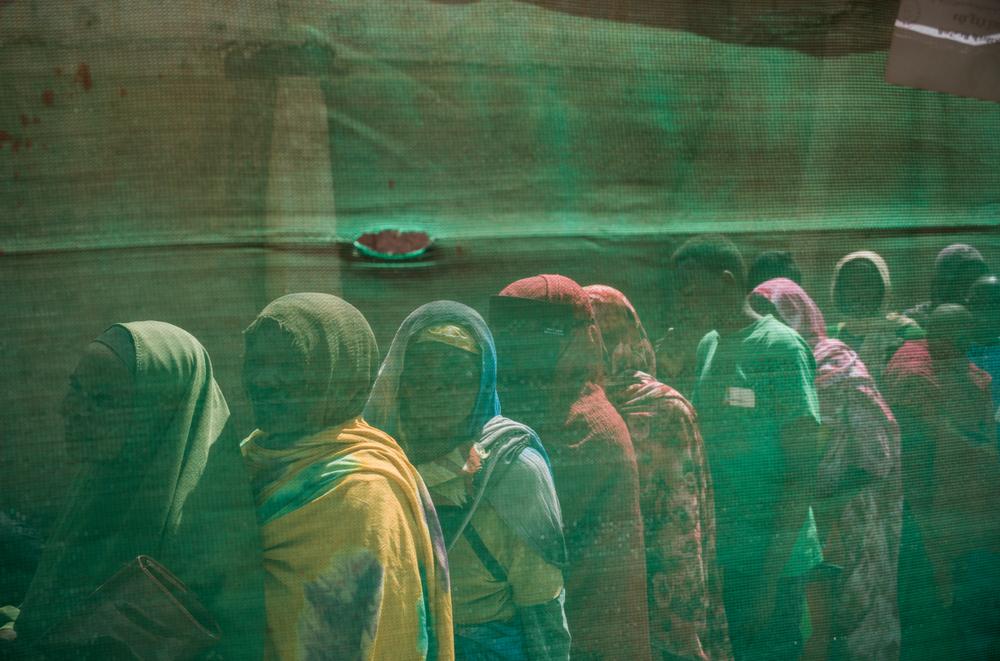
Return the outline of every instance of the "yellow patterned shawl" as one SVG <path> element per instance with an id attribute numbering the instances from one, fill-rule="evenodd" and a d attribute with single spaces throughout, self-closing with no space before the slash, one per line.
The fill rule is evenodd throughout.
<path id="1" fill-rule="evenodd" d="M 328 428 L 283 450 L 269 450 L 256 442 L 265 434 L 257 430 L 241 445 L 252 476 L 264 544 L 268 633 L 267 659 L 453 659 L 452 623 L 446 559 L 439 526 L 422 481 L 394 440 L 357 417 L 340 426 Z"/>

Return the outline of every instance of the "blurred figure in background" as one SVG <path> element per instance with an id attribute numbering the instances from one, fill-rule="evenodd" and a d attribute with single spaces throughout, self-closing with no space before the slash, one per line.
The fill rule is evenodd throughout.
<path id="1" fill-rule="evenodd" d="M 365 411 L 365 419 L 398 439 L 422 475 L 434 500 L 449 551 L 457 659 L 487 661 L 568 660 L 570 649 L 570 636 L 565 616 L 562 568 L 566 562 L 561 513 L 546 454 L 532 429 L 500 415 L 496 374 L 496 356 L 492 335 L 479 314 L 459 302 L 439 301 L 419 307 L 401 324 L 381 368 Z"/>
<path id="2" fill-rule="evenodd" d="M 768 250 L 758 254 L 754 260 L 748 272 L 748 289 L 751 290 L 761 283 L 777 278 L 786 278 L 800 285 L 802 284 L 802 273 L 791 252 L 779 250 Z"/>
<path id="3" fill-rule="evenodd" d="M 260 543 L 249 486 L 236 440 L 228 430 L 229 408 L 214 378 L 211 361 L 204 347 L 186 331 L 164 322 L 145 321 L 114 325 L 88 345 L 72 377 L 63 408 L 67 445 L 81 468 L 58 526 L 45 544 L 44 553 L 15 625 L 20 643 L 45 648 L 52 656 L 95 659 L 130 658 L 130 641 L 92 631 L 97 640 L 62 641 L 54 650 L 53 630 L 97 607 L 83 600 L 139 555 L 151 556 L 183 580 L 222 628 L 222 640 L 213 653 L 227 659 L 259 659 L 262 653 L 264 612 Z M 163 638 L 162 653 L 171 655 L 170 637 L 183 634 L 174 630 Z"/>
<path id="4" fill-rule="evenodd" d="M 627 423 L 638 462 L 647 567 L 647 591 L 652 647 L 657 658 L 719 660 L 732 659 L 721 589 L 721 578 L 715 556 L 715 516 L 711 482 L 694 408 L 680 393 L 656 380 L 656 358 L 638 314 L 623 292 L 603 285 L 586 286 L 605 345 L 606 390 L 609 398 Z"/>
<path id="5" fill-rule="evenodd" d="M 971 285 L 980 277 L 988 273 L 989 269 L 981 253 L 974 247 L 964 244 L 952 244 L 941 250 L 936 257 L 930 291 L 930 300 L 906 310 L 905 315 L 925 329 L 931 312 L 941 304 L 950 304 L 965 305 Z"/>
<path id="6" fill-rule="evenodd" d="M 888 267 L 882 256 L 870 251 L 856 251 L 838 260 L 834 270 L 830 295 L 842 320 L 828 330 L 831 338 L 842 340 L 855 351 L 871 376 L 880 384 L 885 367 L 893 355 L 905 341 L 923 338 L 923 331 L 917 323 L 905 316 L 891 310 L 892 284 Z"/>
<path id="7" fill-rule="evenodd" d="M 363 315 L 347 302 L 327 294 L 289 294 L 270 303 L 245 332 L 244 381 L 258 427 L 243 443 L 242 450 L 250 471 L 263 538 L 267 618 L 267 659 L 454 659 L 447 560 L 436 515 L 422 480 L 394 439 L 368 424 L 361 415 L 377 373 L 379 356 L 375 338 Z"/>
<path id="8" fill-rule="evenodd" d="M 513 282 L 491 301 L 489 320 L 497 342 L 500 395 L 506 414 L 536 430 L 550 455 L 564 520 L 569 561 L 566 582 L 566 611 L 572 635 L 572 659 L 583 661 L 624 658 L 645 660 L 650 658 L 643 534 L 636 461 L 625 423 L 607 399 L 602 383 L 602 341 L 588 296 L 576 282 L 559 275 L 541 275 Z"/>
<path id="9" fill-rule="evenodd" d="M 897 598 L 897 568 L 903 508 L 899 430 L 892 413 L 858 355 L 842 341 L 828 338 L 823 314 L 798 284 L 787 279 L 775 279 L 759 285 L 751 294 L 755 310 L 769 312 L 798 332 L 812 348 L 817 366 L 816 383 L 822 417 L 822 451 L 818 474 L 816 512 L 824 540 L 824 560 L 842 568 L 833 584 L 830 635 L 834 642 L 828 657 L 833 660 L 893 660 L 899 658 L 900 638 Z M 827 650 L 820 650 L 821 658 L 827 658 Z"/>
<path id="10" fill-rule="evenodd" d="M 931 565 L 901 563 L 901 593 L 922 606 L 918 612 L 908 604 L 915 636 L 927 658 L 996 658 L 1000 616 L 996 596 L 1000 591 L 1000 522 L 996 514 L 1000 484 L 1000 458 L 997 450 L 994 412 L 990 395 L 990 376 L 970 363 L 967 357 L 974 317 L 962 306 L 947 304 L 938 306 L 927 319 L 927 339 L 907 343 L 896 353 L 886 372 L 887 393 L 902 429 L 905 497 L 915 520 L 908 522 L 919 530 Z M 918 592 L 928 587 L 933 591 L 930 600 Z M 951 625 L 950 632 L 940 625 Z"/>
<path id="11" fill-rule="evenodd" d="M 690 398 L 693 392 L 696 380 L 696 353 L 698 345 L 705 333 L 696 331 L 698 324 L 686 319 L 690 312 L 685 308 L 675 306 L 673 311 L 675 315 L 673 326 L 667 329 L 665 333 L 656 339 L 654 346 L 657 362 L 659 378 L 669 382 L 673 388 Z M 773 278 L 784 277 L 801 284 L 802 274 L 790 251 L 770 250 L 759 253 L 748 274 L 748 289 Z M 675 295 L 670 301 L 676 302 L 679 298 Z"/>
<path id="12" fill-rule="evenodd" d="M 655 340 L 654 348 L 658 377 L 670 382 L 673 388 L 687 398 L 690 398 L 695 383 L 696 351 L 701 336 L 695 337 L 690 331 L 691 325 L 678 318 L 677 324 L 668 328 L 665 333 Z"/>
<path id="13" fill-rule="evenodd" d="M 724 236 L 703 236 L 687 241 L 673 256 L 683 305 L 692 311 L 691 321 L 706 333 L 698 349 L 698 380 L 693 397 L 706 447 L 715 495 L 718 557 L 724 573 L 724 593 L 730 636 L 736 659 L 797 659 L 802 653 L 805 575 L 822 561 L 819 538 L 810 508 L 817 469 L 817 438 L 820 414 L 815 385 L 815 364 L 809 345 L 794 331 L 770 315 L 760 316 L 747 306 L 746 270 L 738 249 Z"/>
<path id="14" fill-rule="evenodd" d="M 970 289 L 968 308 L 975 320 L 975 329 L 969 355 L 971 362 L 991 376 L 992 398 L 996 421 L 1000 426 L 1000 278 L 991 274 L 979 278 Z"/>

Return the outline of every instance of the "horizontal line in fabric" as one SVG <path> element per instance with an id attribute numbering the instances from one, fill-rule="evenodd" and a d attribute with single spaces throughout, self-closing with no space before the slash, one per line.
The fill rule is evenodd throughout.
<path id="1" fill-rule="evenodd" d="M 997 217 L 984 214 L 972 221 L 952 224 L 933 223 L 883 224 L 865 222 L 851 223 L 796 223 L 784 220 L 768 223 L 759 220 L 736 223 L 720 222 L 715 224 L 678 222 L 664 225 L 660 230 L 651 231 L 647 228 L 609 232 L 603 228 L 591 233 L 530 233 L 489 236 L 476 234 L 435 237 L 440 248 L 445 249 L 463 242 L 533 240 L 606 241 L 686 237 L 709 231 L 738 235 L 840 234 L 863 230 L 871 235 L 896 236 L 994 233 L 997 227 Z M 198 237 L 187 240 L 173 237 L 144 240 L 124 240 L 112 242 L 70 240 L 67 244 L 56 241 L 13 241 L 0 247 L 0 257 L 41 256 L 72 253 L 183 250 L 219 250 L 306 251 L 341 252 L 351 248 L 353 239 L 305 234 L 255 238 L 233 237 Z"/>

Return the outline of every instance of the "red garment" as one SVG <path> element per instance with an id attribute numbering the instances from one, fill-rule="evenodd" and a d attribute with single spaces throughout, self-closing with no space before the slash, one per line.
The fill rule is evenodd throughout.
<path id="1" fill-rule="evenodd" d="M 996 514 L 1000 493 L 1000 458 L 997 453 L 989 374 L 970 363 L 965 370 L 950 371 L 935 363 L 925 340 L 906 342 L 892 359 L 886 371 L 887 392 L 902 427 L 904 439 L 904 465 L 909 482 L 906 486 L 908 498 L 918 503 L 914 508 L 935 572 L 943 601 L 950 601 L 952 563 L 971 551 L 983 549 L 1000 552 L 1000 519 Z"/>
<path id="2" fill-rule="evenodd" d="M 573 401 L 549 407 L 547 420 L 537 431 L 551 458 L 556 486 L 562 507 L 569 561 L 566 577 L 566 612 L 572 637 L 572 659 L 586 661 L 609 661 L 617 659 L 650 659 L 644 547 L 636 461 L 626 425 L 607 398 L 601 383 L 600 342 L 594 343 L 589 337 L 599 338 L 588 296 L 576 282 L 562 276 L 544 275 L 520 280 L 506 287 L 500 295 L 571 304 L 576 317 L 584 322 L 567 340 L 567 349 L 559 362 L 554 380 L 580 382 Z"/>
<path id="3" fill-rule="evenodd" d="M 586 286 L 607 350 L 608 396 L 627 423 L 638 460 L 647 565 L 647 587 L 652 649 L 669 658 L 724 661 L 732 658 L 722 593 L 721 574 L 716 561 L 714 499 L 704 447 L 693 407 L 677 391 L 655 379 L 656 357 L 637 313 L 623 293 L 605 285 Z"/>

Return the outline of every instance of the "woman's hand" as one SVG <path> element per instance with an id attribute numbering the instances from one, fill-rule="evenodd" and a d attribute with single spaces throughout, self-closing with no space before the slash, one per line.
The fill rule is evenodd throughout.
<path id="1" fill-rule="evenodd" d="M 14 628 L 15 623 L 21 611 L 17 607 L 10 605 L 0 607 L 0 641 L 11 642 L 17 639 L 17 634 Z"/>

